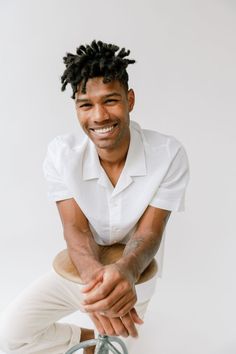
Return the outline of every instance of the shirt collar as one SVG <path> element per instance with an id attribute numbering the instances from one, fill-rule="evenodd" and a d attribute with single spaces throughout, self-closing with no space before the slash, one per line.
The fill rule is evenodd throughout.
<path id="1" fill-rule="evenodd" d="M 141 176 L 146 175 L 147 171 L 146 170 L 146 165 L 145 152 L 143 138 L 141 129 L 138 123 L 131 121 L 130 127 L 131 137 L 130 144 L 125 164 L 124 168 L 126 173 L 130 176 Z"/>
<path id="2" fill-rule="evenodd" d="M 146 165 L 145 152 L 142 133 L 140 126 L 136 122 L 130 121 L 130 143 L 126 161 L 118 182 L 115 188 L 113 193 L 116 194 L 118 193 L 128 186 L 132 181 L 132 176 L 142 176 L 147 174 Z M 83 180 L 98 179 L 98 183 L 104 186 L 107 186 L 108 178 L 107 179 L 101 166 L 97 152 L 95 146 L 91 140 L 89 140 L 87 146 L 83 161 Z"/>

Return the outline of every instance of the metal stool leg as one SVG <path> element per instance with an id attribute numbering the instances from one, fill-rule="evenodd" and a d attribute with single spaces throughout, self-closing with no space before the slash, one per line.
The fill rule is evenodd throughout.
<path id="1" fill-rule="evenodd" d="M 90 347 L 96 345 L 95 352 L 95 354 L 109 354 L 109 352 L 111 352 L 115 354 L 128 354 L 127 348 L 121 339 L 117 337 L 108 336 L 104 335 L 105 336 L 99 335 L 98 338 L 82 342 L 77 345 L 74 346 L 65 353 L 66 354 L 72 354 L 77 352 L 78 350 Z M 116 349 L 112 342 L 116 342 L 117 343 L 121 346 L 122 350 L 122 352 Z"/>

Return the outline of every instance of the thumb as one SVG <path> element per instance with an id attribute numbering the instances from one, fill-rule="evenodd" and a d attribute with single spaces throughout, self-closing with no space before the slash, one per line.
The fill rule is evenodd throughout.
<path id="1" fill-rule="evenodd" d="M 83 287 L 82 292 L 85 293 L 89 292 L 90 291 L 97 285 L 102 282 L 103 278 L 103 274 L 100 273 L 98 274 Z"/>

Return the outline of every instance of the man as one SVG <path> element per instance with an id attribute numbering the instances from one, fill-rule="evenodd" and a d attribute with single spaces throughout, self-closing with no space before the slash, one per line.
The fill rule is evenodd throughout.
<path id="1" fill-rule="evenodd" d="M 143 323 L 142 319 L 153 291 L 153 283 L 149 282 L 146 289 L 135 287 L 135 282 L 157 253 L 161 243 L 163 232 L 171 212 L 184 210 L 184 194 L 189 178 L 187 157 L 183 146 L 173 137 L 149 130 L 142 130 L 138 124 L 130 120 L 130 113 L 134 106 L 135 98 L 134 91 L 128 87 L 127 65 L 136 62 L 127 58 L 129 52 L 114 45 L 93 41 L 90 45 L 80 46 L 75 55 L 68 53 L 64 59 L 66 69 L 62 77 L 63 91 L 69 83 L 72 88 L 78 120 L 85 134 L 82 139 L 76 134 L 59 135 L 50 143 L 43 167 L 49 188 L 49 199 L 56 202 L 63 226 L 64 236 L 70 256 L 82 279 L 84 286 L 67 281 L 53 272 L 38 280 L 17 299 L 6 311 L 2 334 L 3 340 L 3 349 L 8 353 L 56 353 L 63 353 L 81 340 L 94 337 L 93 331 L 82 329 L 74 325 L 58 323 L 57 320 L 79 309 L 88 313 L 95 326 L 96 331 L 103 334 L 123 336 L 129 348 L 133 337 L 138 336 L 138 326 Z M 115 264 L 103 266 L 100 260 L 98 245 L 110 245 L 118 242 L 126 244 L 123 255 Z"/>

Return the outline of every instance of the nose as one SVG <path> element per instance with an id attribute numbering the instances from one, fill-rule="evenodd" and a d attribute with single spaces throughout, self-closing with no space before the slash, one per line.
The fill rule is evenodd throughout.
<path id="1" fill-rule="evenodd" d="M 109 115 L 106 109 L 103 105 L 99 104 L 95 105 L 93 113 L 93 119 L 96 124 L 96 122 L 100 123 L 109 119 Z"/>

